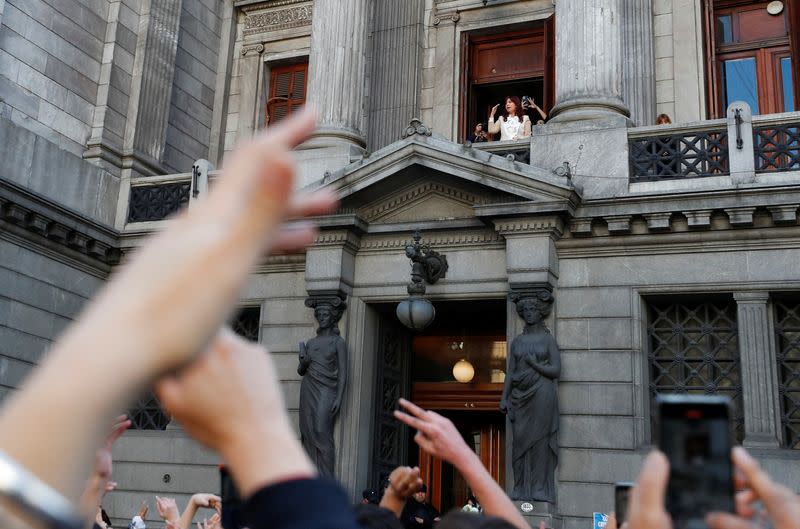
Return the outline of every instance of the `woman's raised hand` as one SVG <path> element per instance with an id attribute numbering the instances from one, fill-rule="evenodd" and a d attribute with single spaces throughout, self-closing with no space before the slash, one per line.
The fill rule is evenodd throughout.
<path id="1" fill-rule="evenodd" d="M 497 104 L 493 106 L 491 110 L 491 116 L 494 117 L 500 105 L 498 104 Z"/>

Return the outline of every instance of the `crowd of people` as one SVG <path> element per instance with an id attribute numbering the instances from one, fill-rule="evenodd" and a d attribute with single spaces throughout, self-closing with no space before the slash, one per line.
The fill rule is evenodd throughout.
<path id="1" fill-rule="evenodd" d="M 497 113 L 501 105 L 497 104 L 492 107 L 488 119 L 488 126 L 484 128 L 484 122 L 475 123 L 472 133 L 468 137 L 468 141 L 475 143 L 494 141 L 499 132 L 499 141 L 510 141 L 530 137 L 531 133 L 531 125 L 533 121 L 538 125 L 543 124 L 549 115 L 535 102 L 534 98 L 527 96 L 520 98 L 514 95 L 508 95 L 504 101 L 504 112 L 496 118 Z"/>
<path id="2" fill-rule="evenodd" d="M 410 499 L 422 486 L 418 468 L 400 467 L 393 472 L 378 505 L 351 506 L 341 485 L 319 477 L 296 436 L 285 407 L 273 360 L 261 346 L 246 341 L 224 327 L 252 267 L 267 253 L 291 251 L 312 243 L 315 227 L 298 219 L 330 212 L 338 202 L 329 190 L 303 194 L 294 191 L 294 171 L 290 151 L 314 130 L 314 113 L 304 110 L 237 148 L 226 162 L 224 173 L 210 194 L 152 238 L 127 262 L 64 334 L 25 383 L 0 409 L 0 495 L 2 527 L 13 527 L 21 519 L 49 527 L 80 529 L 92 522 L 109 524 L 98 508 L 111 483 L 111 446 L 129 423 L 115 414 L 146 389 L 154 388 L 163 406 L 193 438 L 220 455 L 243 501 L 240 515 L 249 529 L 311 529 L 400 528 L 402 523 L 425 524 L 432 513 L 423 514 Z M 529 524 L 447 418 L 401 399 L 394 417 L 416 431 L 414 440 L 428 453 L 452 464 L 461 474 L 480 503 L 483 514 L 459 511 L 430 520 L 440 529 L 504 528 L 527 529 Z M 743 448 L 734 449 L 732 456 L 737 472 L 736 513 L 711 513 L 706 520 L 710 529 L 748 529 L 761 504 L 775 529 L 794 529 L 800 526 L 800 501 L 792 491 L 772 481 Z M 670 468 L 664 455 L 656 451 L 647 457 L 631 495 L 626 523 L 630 529 L 670 529 L 672 525 L 663 503 Z M 157 507 L 170 529 L 188 529 L 196 508 L 218 506 L 216 496 L 192 502 L 180 516 L 174 500 L 157 498 Z M 504 119 L 492 129 L 520 136 L 516 99 L 508 97 Z"/>

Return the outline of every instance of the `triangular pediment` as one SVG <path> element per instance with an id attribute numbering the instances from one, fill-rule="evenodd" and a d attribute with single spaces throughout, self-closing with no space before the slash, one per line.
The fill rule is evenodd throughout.
<path id="1" fill-rule="evenodd" d="M 335 189 L 342 199 L 342 210 L 354 213 L 369 223 L 388 224 L 424 221 L 474 218 L 479 210 L 495 209 L 499 205 L 510 205 L 515 208 L 543 207 L 572 211 L 580 203 L 580 196 L 568 181 L 545 170 L 509 160 L 502 156 L 471 148 L 436 137 L 414 135 L 384 148 L 326 177 L 323 186 Z"/>

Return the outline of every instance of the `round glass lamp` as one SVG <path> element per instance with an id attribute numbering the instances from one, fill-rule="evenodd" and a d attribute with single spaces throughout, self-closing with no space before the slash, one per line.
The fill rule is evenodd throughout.
<path id="1" fill-rule="evenodd" d="M 399 303 L 396 309 L 396 315 L 403 325 L 413 330 L 422 330 L 429 326 L 435 319 L 435 310 L 432 304 L 427 300 L 423 298 L 412 297 Z"/>
<path id="2" fill-rule="evenodd" d="M 473 365 L 469 361 L 465 359 L 460 359 L 453 367 L 453 375 L 456 380 L 461 383 L 467 383 L 473 380 L 475 374 L 475 370 Z"/>

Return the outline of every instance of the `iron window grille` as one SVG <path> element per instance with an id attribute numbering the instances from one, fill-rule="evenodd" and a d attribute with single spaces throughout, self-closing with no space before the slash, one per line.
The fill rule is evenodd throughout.
<path id="1" fill-rule="evenodd" d="M 138 400 L 136 404 L 127 411 L 132 423 L 131 429 L 146 430 L 165 430 L 171 418 L 161 406 L 157 398 L 152 392 L 148 392 Z M 260 307 L 243 307 L 230 322 L 232 330 L 247 340 L 257 342 L 259 338 L 260 321 L 261 313 Z"/>
<path id="2" fill-rule="evenodd" d="M 127 223 L 162 220 L 182 209 L 189 202 L 191 182 L 177 182 L 158 185 L 137 186 L 131 187 Z"/>
<path id="3" fill-rule="evenodd" d="M 631 181 L 635 182 L 685 178 L 717 176 L 730 174 L 728 158 L 729 151 L 727 130 L 712 130 L 677 134 L 648 136 L 644 138 L 634 138 L 629 141 Z"/>
<path id="4" fill-rule="evenodd" d="M 653 301 L 648 306 L 649 317 L 648 332 L 651 406 L 655 405 L 655 395 L 668 393 L 687 394 L 725 395 L 731 398 L 734 408 L 735 437 L 741 442 L 744 436 L 744 422 L 742 400 L 742 388 L 735 302 L 727 301 L 695 302 Z M 656 418 L 654 406 L 651 411 L 651 417 Z"/>
<path id="5" fill-rule="evenodd" d="M 800 449 L 800 300 L 788 301 L 790 300 L 775 302 L 775 326 L 777 349 L 777 359 L 779 374 L 779 391 L 781 410 L 781 422 L 784 446 L 793 449 Z"/>
<path id="6" fill-rule="evenodd" d="M 800 169 L 800 123 L 775 125 L 755 127 L 753 131 L 754 140 L 755 168 L 757 172 L 792 171 Z"/>

